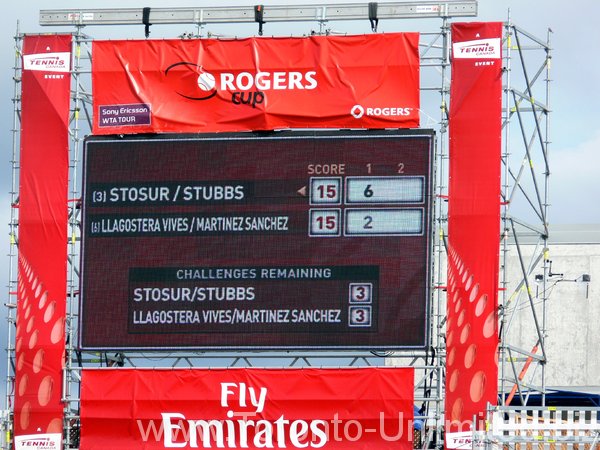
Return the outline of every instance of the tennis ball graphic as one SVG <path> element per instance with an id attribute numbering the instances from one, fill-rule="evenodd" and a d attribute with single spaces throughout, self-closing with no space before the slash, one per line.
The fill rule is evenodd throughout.
<path id="1" fill-rule="evenodd" d="M 204 72 L 198 76 L 198 85 L 201 90 L 205 91 L 209 91 L 214 89 L 215 87 L 215 77 L 211 74 L 207 72 Z"/>

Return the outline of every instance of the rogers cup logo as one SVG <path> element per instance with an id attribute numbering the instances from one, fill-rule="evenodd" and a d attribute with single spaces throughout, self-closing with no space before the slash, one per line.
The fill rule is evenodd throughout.
<path id="1" fill-rule="evenodd" d="M 69 72 L 70 62 L 70 52 L 61 52 L 59 53 L 49 53 L 26 55 L 23 56 L 23 69 L 25 70 L 51 72 Z"/>
<path id="2" fill-rule="evenodd" d="M 182 61 L 172 64 L 165 69 L 165 75 L 176 86 L 175 91 L 178 95 L 190 100 L 209 100 L 218 94 L 223 95 L 231 94 L 231 102 L 236 105 L 249 105 L 254 108 L 265 102 L 267 91 L 304 90 L 312 90 L 317 88 L 317 71 L 310 71 L 302 72 L 298 71 L 250 72 L 244 71 L 236 73 L 228 72 L 221 72 L 216 74 L 206 71 L 202 66 L 195 63 Z"/>
<path id="3" fill-rule="evenodd" d="M 453 46 L 453 54 L 455 59 L 499 59 L 501 55 L 500 56 L 501 43 L 500 38 L 493 38 L 491 39 L 484 39 L 454 43 Z"/>
<path id="4" fill-rule="evenodd" d="M 62 442 L 62 437 L 60 433 L 49 433 L 45 434 L 25 435 L 19 436 L 15 436 L 15 450 L 29 450 L 33 449 L 40 450 L 60 450 L 60 445 Z"/>

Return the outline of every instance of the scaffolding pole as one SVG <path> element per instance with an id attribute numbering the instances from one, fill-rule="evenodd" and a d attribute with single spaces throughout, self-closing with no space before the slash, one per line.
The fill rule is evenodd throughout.
<path id="1" fill-rule="evenodd" d="M 503 166 L 503 240 L 501 258 L 502 301 L 500 308 L 500 378 L 499 382 L 501 405 L 507 405 L 515 397 L 519 404 L 525 405 L 532 393 L 540 393 L 544 405 L 546 388 L 545 377 L 545 368 L 548 361 L 545 343 L 547 335 L 546 321 L 548 293 L 546 282 L 549 272 L 548 242 L 549 234 L 548 221 L 550 174 L 548 151 L 550 127 L 549 123 L 550 65 L 551 58 L 550 31 L 545 41 L 534 36 L 511 23 L 510 16 L 505 26 L 505 102 L 503 118 L 504 135 Z M 541 294 L 533 292 L 531 279 L 535 270 L 543 271 Z M 524 238 L 528 238 L 527 245 L 534 244 L 530 255 L 524 253 Z M 512 281 L 507 272 L 516 266 L 518 275 Z M 515 334 L 521 334 L 521 342 L 514 344 Z M 519 318 L 529 325 L 518 327 Z"/>

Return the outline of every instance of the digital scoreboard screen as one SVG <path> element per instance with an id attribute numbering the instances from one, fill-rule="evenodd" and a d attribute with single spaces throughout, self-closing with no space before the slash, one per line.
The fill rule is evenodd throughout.
<path id="1" fill-rule="evenodd" d="M 80 347 L 84 349 L 387 349 L 420 348 L 427 346 L 431 253 L 432 166 L 433 132 L 429 130 L 378 131 L 280 132 L 257 134 L 165 135 L 146 137 L 90 137 L 85 141 L 81 272 Z"/>

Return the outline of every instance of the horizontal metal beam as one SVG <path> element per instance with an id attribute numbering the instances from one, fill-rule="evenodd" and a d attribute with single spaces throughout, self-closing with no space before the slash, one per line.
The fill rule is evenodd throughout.
<path id="1" fill-rule="evenodd" d="M 369 3 L 349 3 L 347 4 L 313 5 L 268 5 L 263 8 L 263 21 L 268 22 L 359 20 L 369 19 Z M 250 23 L 255 22 L 254 6 L 242 7 L 215 7 L 151 8 L 149 18 L 150 24 L 203 24 Z M 40 10 L 39 24 L 43 26 L 124 25 L 143 24 L 143 8 L 107 8 L 105 9 L 57 9 Z M 442 1 L 387 2 L 378 3 L 377 12 L 377 19 L 453 17 L 471 17 L 477 15 L 477 0 L 448 0 Z"/>

